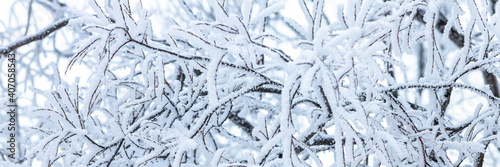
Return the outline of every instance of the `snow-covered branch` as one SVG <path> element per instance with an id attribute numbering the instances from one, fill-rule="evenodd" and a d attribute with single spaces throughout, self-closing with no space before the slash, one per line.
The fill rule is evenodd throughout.
<path id="1" fill-rule="evenodd" d="M 29 43 L 43 39 L 52 33 L 64 27 L 68 24 L 69 20 L 74 19 L 71 17 L 67 18 L 64 18 L 57 21 L 49 25 L 45 28 L 35 33 L 21 38 L 11 43 L 4 46 L 0 47 L 0 54 L 5 55 L 12 52 L 13 51 L 22 46 L 29 44 Z"/>

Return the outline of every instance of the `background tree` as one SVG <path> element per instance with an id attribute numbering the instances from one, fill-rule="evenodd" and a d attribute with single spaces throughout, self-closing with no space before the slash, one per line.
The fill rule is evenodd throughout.
<path id="1" fill-rule="evenodd" d="M 216 166 L 319 166 L 333 164 L 339 166 L 426 166 L 497 165 L 495 157 L 499 154 L 498 128 L 500 98 L 497 79 L 499 75 L 498 18 L 496 0 L 422 0 L 368 1 L 356 0 L 341 2 L 318 0 L 212 0 L 208 1 L 178 0 L 163 2 L 114 0 L 98 1 L 90 0 L 84 5 L 73 5 L 53 0 L 20 0 L 13 3 L 9 16 L 3 20 L 0 54 L 15 53 L 18 58 L 18 90 L 25 93 L 19 97 L 21 130 L 20 157 L 10 160 L 6 155 L 6 143 L 1 143 L 2 165 L 83 166 Z M 36 18 L 43 11 L 51 14 L 50 20 L 40 24 Z M 0 132 L 6 131 L 6 124 L 0 124 Z M 286 15 L 291 9 L 294 15 Z M 3 115 L 0 120 L 6 122 Z"/>

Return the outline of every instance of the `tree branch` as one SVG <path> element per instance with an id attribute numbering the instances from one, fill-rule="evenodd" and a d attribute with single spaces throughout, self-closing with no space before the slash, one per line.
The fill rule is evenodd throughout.
<path id="1" fill-rule="evenodd" d="M 500 98 L 497 97 L 477 88 L 473 87 L 474 86 L 465 85 L 457 83 L 453 83 L 449 84 L 411 84 L 394 86 L 388 87 L 379 91 L 382 93 L 388 94 L 390 92 L 399 90 L 412 88 L 423 89 L 434 89 L 453 88 L 459 88 L 466 89 L 473 92 L 483 96 L 494 101 L 500 101 Z"/>
<path id="2" fill-rule="evenodd" d="M 464 45 L 464 35 L 459 33 L 454 27 L 452 27 L 449 33 L 449 39 L 460 48 L 462 48 Z M 438 13 L 438 18 L 435 26 L 437 30 L 441 33 L 444 33 L 445 27 L 448 22 L 448 20 L 442 13 Z M 417 13 L 415 16 L 416 19 L 421 22 L 427 24 L 424 20 L 424 11 L 419 9 L 418 11 L 417 9 Z"/>
<path id="3" fill-rule="evenodd" d="M 252 136 L 252 131 L 254 128 L 254 127 L 250 122 L 245 119 L 238 116 L 234 113 L 230 113 L 229 115 L 229 119 L 235 124 L 238 126 L 245 132 L 250 136 Z"/>
<path id="4" fill-rule="evenodd" d="M 65 18 L 57 21 L 43 29 L 36 33 L 32 35 L 26 36 L 10 44 L 0 48 L 0 54 L 5 56 L 9 53 L 10 53 L 20 47 L 28 44 L 32 42 L 40 40 L 46 37 L 55 31 L 67 25 L 69 21 L 72 17 L 70 18 Z"/>

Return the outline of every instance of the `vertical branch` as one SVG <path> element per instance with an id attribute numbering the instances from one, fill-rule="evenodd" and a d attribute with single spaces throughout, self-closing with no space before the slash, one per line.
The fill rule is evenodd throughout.
<path id="1" fill-rule="evenodd" d="M 484 83 L 489 86 L 489 87 L 491 91 L 495 97 L 500 97 L 500 92 L 497 79 L 495 75 L 489 72 L 484 69 L 481 70 L 483 77 Z M 477 157 L 476 161 L 474 162 L 478 167 L 482 167 L 483 166 L 485 153 L 483 152 L 481 152 Z M 498 0 L 491 0 L 491 3 L 489 4 L 492 10 L 490 11 L 492 11 L 491 15 L 494 15 L 496 11 L 495 12 L 495 8 L 497 1 Z M 490 144 L 490 141 L 488 141 L 484 143 L 485 147 L 485 149 L 487 149 L 489 144 Z M 496 135 L 498 133 L 495 131 L 494 130 L 492 135 Z M 498 120 L 496 120 L 494 125 L 498 125 Z M 488 54 L 489 53 L 485 53 L 486 58 Z"/>

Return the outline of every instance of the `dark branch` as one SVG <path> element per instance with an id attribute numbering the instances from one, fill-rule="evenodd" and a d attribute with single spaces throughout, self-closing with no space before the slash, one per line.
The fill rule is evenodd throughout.
<path id="1" fill-rule="evenodd" d="M 411 84 L 395 86 L 388 87 L 379 91 L 382 93 L 388 94 L 389 92 L 396 91 L 404 89 L 416 88 L 419 89 L 434 89 L 453 88 L 460 88 L 468 90 L 494 101 L 500 101 L 500 98 L 497 97 L 486 92 L 482 90 L 472 86 L 455 83 L 450 83 L 452 84 Z"/>
<path id="2" fill-rule="evenodd" d="M 255 90 L 254 91 L 254 92 L 267 93 L 281 94 L 281 89 L 270 88 L 266 87 L 260 87 Z"/>
<path id="3" fill-rule="evenodd" d="M 66 18 L 59 20 L 36 33 L 32 35 L 26 36 L 16 41 L 15 42 L 1 48 L 0 49 L 0 54 L 3 55 L 10 53 L 20 47 L 28 44 L 32 42 L 40 40 L 46 37 L 55 31 L 67 25 L 70 19 L 73 19 L 71 18 Z"/>
<path id="4" fill-rule="evenodd" d="M 250 136 L 252 136 L 252 131 L 254 128 L 252 124 L 245 119 L 240 117 L 235 114 L 238 112 L 234 113 L 233 112 L 229 114 L 229 118 L 231 121 L 232 122 L 237 125 L 245 132 Z"/>
<path id="5" fill-rule="evenodd" d="M 449 33 L 449 39 L 454 43 L 460 48 L 462 48 L 464 45 L 464 35 L 460 34 L 454 27 L 452 27 Z M 448 22 L 448 19 L 441 13 L 438 14 L 438 19 L 435 26 L 437 30 L 441 33 L 444 33 L 445 27 Z M 416 13 L 415 17 L 420 22 L 428 24 L 424 21 L 424 13 L 426 13 L 422 10 L 417 10 L 417 15 Z"/>

